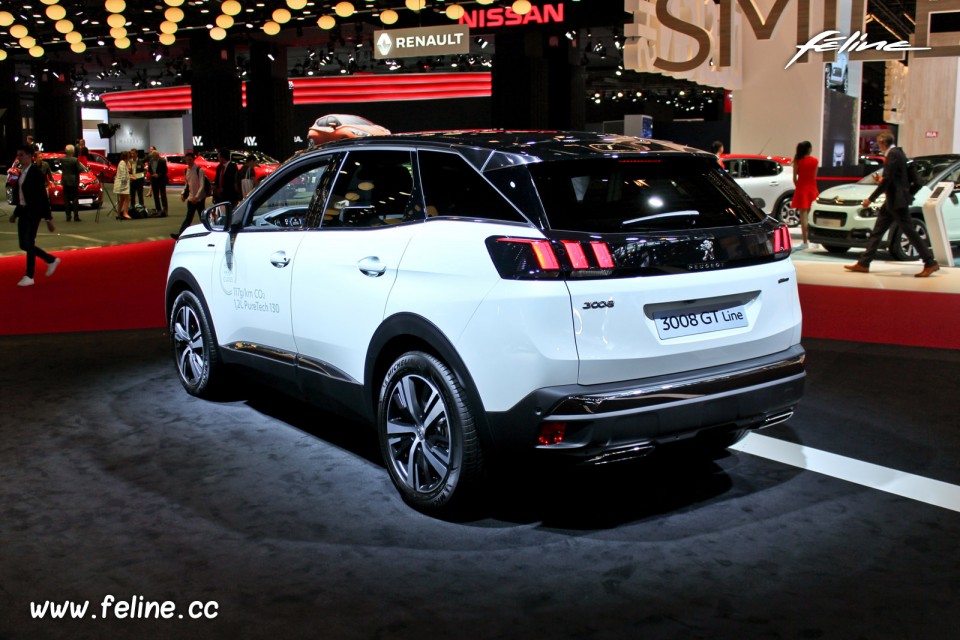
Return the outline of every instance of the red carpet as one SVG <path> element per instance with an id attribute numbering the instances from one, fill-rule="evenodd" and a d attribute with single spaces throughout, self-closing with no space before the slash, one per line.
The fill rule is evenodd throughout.
<path id="1" fill-rule="evenodd" d="M 173 248 L 172 240 L 91 249 L 56 252 L 62 262 L 56 274 L 48 279 L 43 275 L 46 265 L 38 260 L 36 286 L 20 288 L 15 285 L 25 272 L 23 255 L 0 258 L 0 306 L 3 310 L 0 335 L 53 333 L 165 327 L 163 300 L 167 268 Z M 806 337 L 952 349 L 960 349 L 960 330 L 956 327 L 960 313 L 960 295 L 806 285 L 799 287 L 804 318 L 802 334 Z"/>
<path id="2" fill-rule="evenodd" d="M 174 242 L 170 240 L 99 248 L 53 252 L 62 261 L 55 274 L 48 279 L 44 275 L 47 265 L 39 259 L 36 264 L 35 286 L 16 287 L 25 271 L 25 257 L 21 255 L 0 258 L 0 318 L 0 334 L 7 335 L 72 332 L 164 327 L 164 295 L 167 269 Z"/>

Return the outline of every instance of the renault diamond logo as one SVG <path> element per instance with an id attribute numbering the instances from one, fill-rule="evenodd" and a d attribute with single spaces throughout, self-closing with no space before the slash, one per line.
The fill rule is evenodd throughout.
<path id="1" fill-rule="evenodd" d="M 376 44 L 378 49 L 382 56 L 387 56 L 392 49 L 393 45 L 393 41 L 388 33 L 384 32 L 378 39 Z"/>

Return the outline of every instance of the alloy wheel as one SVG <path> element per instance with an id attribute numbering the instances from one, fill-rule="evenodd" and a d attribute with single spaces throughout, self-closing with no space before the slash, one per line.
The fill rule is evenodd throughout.
<path id="1" fill-rule="evenodd" d="M 183 302 L 175 313 L 173 330 L 174 346 L 178 369 L 182 379 L 189 385 L 194 386 L 199 384 L 202 379 L 207 366 L 202 329 L 199 319 L 193 308 L 189 305 Z"/>
<path id="2" fill-rule="evenodd" d="M 446 405 L 439 389 L 432 381 L 420 375 L 408 374 L 398 379 L 390 391 L 386 421 L 386 433 L 389 455 L 388 462 L 405 485 L 416 493 L 431 493 L 445 482 L 450 470 L 451 437 Z"/>

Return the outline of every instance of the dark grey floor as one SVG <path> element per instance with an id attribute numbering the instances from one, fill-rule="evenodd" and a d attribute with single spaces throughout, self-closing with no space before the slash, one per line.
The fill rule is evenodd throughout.
<path id="1" fill-rule="evenodd" d="M 539 471 L 513 475 L 502 482 L 498 500 L 476 521 L 450 522 L 428 518 L 404 506 L 391 485 L 367 430 L 268 393 L 250 401 L 216 404 L 189 398 L 176 382 L 162 331 L 0 338 L 0 638 L 678 638 L 753 638 L 922 639 L 955 638 L 960 624 L 960 514 L 736 452 L 714 463 L 685 464 L 673 459 L 563 476 Z M 799 414 L 767 434 L 952 483 L 960 483 L 960 443 L 957 408 L 960 353 L 808 340 L 809 391 Z M 100 602 L 107 596 L 176 602 L 180 614 L 194 601 L 218 603 L 216 619 L 102 620 Z M 32 620 L 30 602 L 90 600 L 85 620 Z"/>

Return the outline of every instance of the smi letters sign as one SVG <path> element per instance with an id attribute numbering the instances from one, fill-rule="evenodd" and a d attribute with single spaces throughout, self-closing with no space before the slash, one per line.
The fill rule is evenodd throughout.
<path id="1" fill-rule="evenodd" d="M 755 0 L 720 0 L 718 4 L 696 0 L 624 0 L 625 11 L 633 15 L 634 21 L 625 25 L 625 67 L 640 72 L 657 73 L 691 80 L 711 86 L 735 88 L 741 87 L 742 47 L 744 20 L 757 40 L 769 40 L 789 6 L 796 7 L 796 48 L 783 51 L 783 65 L 809 62 L 809 52 L 824 53 L 823 61 L 832 62 L 840 45 L 852 37 L 837 30 L 838 0 L 823 0 L 823 31 L 811 32 L 811 0 L 775 0 L 767 15 L 763 15 Z M 890 41 L 866 42 L 862 34 L 865 30 L 865 0 L 851 0 L 850 24 L 861 26 L 855 33 L 857 42 L 845 48 L 851 61 L 902 59 L 907 50 L 919 57 L 944 57 L 960 55 L 960 45 L 951 44 L 940 34 L 929 35 L 930 14 L 960 11 L 960 0 L 916 0 L 916 34 L 914 42 Z"/>

